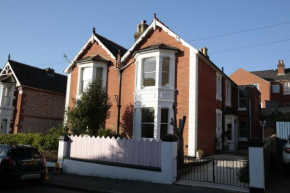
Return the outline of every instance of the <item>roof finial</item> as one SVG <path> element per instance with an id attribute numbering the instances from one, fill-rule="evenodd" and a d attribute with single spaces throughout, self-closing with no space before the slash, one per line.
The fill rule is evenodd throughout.
<path id="1" fill-rule="evenodd" d="M 10 52 L 8 56 L 8 62 L 10 59 Z"/>
<path id="2" fill-rule="evenodd" d="M 93 27 L 93 33 L 95 33 L 95 27 Z"/>
<path id="3" fill-rule="evenodd" d="M 154 13 L 154 19 L 158 18 L 156 17 L 156 13 Z"/>

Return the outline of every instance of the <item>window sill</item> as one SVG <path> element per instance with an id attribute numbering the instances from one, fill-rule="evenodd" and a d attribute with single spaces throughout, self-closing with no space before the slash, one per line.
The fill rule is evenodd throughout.
<path id="1" fill-rule="evenodd" d="M 248 141 L 248 139 L 246 138 L 239 138 L 239 141 Z"/>
<path id="2" fill-rule="evenodd" d="M 238 108 L 238 111 L 247 111 L 247 108 Z"/>

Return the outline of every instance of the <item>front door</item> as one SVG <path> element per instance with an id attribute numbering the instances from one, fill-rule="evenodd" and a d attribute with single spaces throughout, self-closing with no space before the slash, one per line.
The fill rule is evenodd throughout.
<path id="1" fill-rule="evenodd" d="M 225 138 L 225 143 L 224 145 L 229 147 L 229 150 L 236 150 L 238 146 L 237 127 L 237 117 L 233 115 L 229 115 L 225 116 L 225 129 L 226 133 Z"/>

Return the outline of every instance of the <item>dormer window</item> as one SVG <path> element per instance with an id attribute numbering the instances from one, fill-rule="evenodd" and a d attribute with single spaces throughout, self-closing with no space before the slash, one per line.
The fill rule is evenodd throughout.
<path id="1" fill-rule="evenodd" d="M 104 89 L 106 87 L 107 67 L 109 60 L 108 60 L 104 58 L 99 55 L 95 55 L 95 56 L 88 57 L 79 61 L 77 61 L 79 70 L 78 85 L 78 92 L 77 90 L 78 95 L 77 98 L 79 98 L 81 94 L 82 93 L 86 90 L 88 86 L 93 80 L 97 79 L 101 81 Z"/>

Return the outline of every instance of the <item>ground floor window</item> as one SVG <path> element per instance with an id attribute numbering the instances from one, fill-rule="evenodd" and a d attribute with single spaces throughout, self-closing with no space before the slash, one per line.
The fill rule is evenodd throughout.
<path id="1" fill-rule="evenodd" d="M 246 139 L 247 137 L 247 122 L 245 121 L 240 121 L 239 124 L 239 138 L 242 139 L 240 138 L 244 139 L 242 138 Z"/>
<path id="2" fill-rule="evenodd" d="M 154 116 L 155 112 L 154 108 L 142 108 L 141 123 L 141 137 L 144 138 L 154 138 Z"/>
<path id="3" fill-rule="evenodd" d="M 6 119 L 2 119 L 0 123 L 0 134 L 6 134 L 7 130 L 7 120 Z"/>
<path id="4" fill-rule="evenodd" d="M 229 118 L 227 120 L 227 130 L 226 134 L 227 138 L 227 141 L 232 141 L 232 128 L 233 130 L 232 120 L 233 119 Z"/>
<path id="5" fill-rule="evenodd" d="M 168 113 L 169 113 L 168 109 L 161 109 L 161 116 L 160 131 L 160 138 L 165 135 L 167 134 L 168 130 Z"/>

